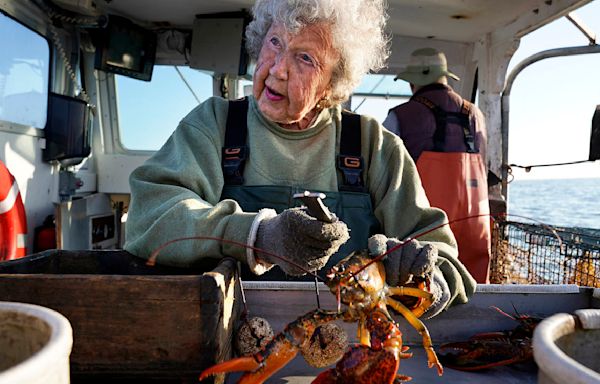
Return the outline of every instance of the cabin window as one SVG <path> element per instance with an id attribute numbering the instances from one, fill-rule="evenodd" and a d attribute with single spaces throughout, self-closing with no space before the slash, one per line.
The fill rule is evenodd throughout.
<path id="1" fill-rule="evenodd" d="M 47 40 L 37 33 L 5 15 L 0 13 L 0 73 L 0 120 L 18 124 L 43 129 L 46 123 L 49 83 L 49 68 L 50 48 Z"/>
<path id="2" fill-rule="evenodd" d="M 380 122 L 384 121 L 390 109 L 408 100 L 411 96 L 410 86 L 407 82 L 400 80 L 394 82 L 394 75 L 370 74 L 365 76 L 361 84 L 355 90 L 352 96 L 350 106 L 352 111 L 358 113 L 372 116 Z"/>
<path id="3" fill-rule="evenodd" d="M 181 66 L 158 66 L 154 67 L 151 81 L 147 82 L 116 75 L 118 118 L 121 145 L 128 150 L 157 150 L 165 143 L 180 121 L 184 117 L 195 107 L 213 94 L 212 74 Z"/>

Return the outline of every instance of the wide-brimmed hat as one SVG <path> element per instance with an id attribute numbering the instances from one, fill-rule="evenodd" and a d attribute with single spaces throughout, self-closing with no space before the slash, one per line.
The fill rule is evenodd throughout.
<path id="1" fill-rule="evenodd" d="M 408 66 L 396 76 L 394 80 L 401 79 L 419 86 L 422 86 L 436 82 L 442 76 L 448 76 L 458 81 L 460 78 L 448 70 L 447 65 L 447 60 L 445 54 L 433 48 L 424 48 L 413 51 L 411 55 Z"/>

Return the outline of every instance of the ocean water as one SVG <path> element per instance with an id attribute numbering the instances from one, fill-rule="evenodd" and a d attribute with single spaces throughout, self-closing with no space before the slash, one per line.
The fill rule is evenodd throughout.
<path id="1" fill-rule="evenodd" d="M 541 180 L 517 180 L 510 183 L 508 189 L 508 219 L 514 221 L 524 221 L 521 217 L 510 217 L 510 214 L 524 216 L 553 226 L 568 227 L 576 227 L 600 229 L 600 178 L 588 178 L 586 179 L 563 179 Z"/>

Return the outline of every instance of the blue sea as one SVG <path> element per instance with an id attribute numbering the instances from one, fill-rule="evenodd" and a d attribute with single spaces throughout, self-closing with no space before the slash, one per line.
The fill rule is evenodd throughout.
<path id="1" fill-rule="evenodd" d="M 512 221 L 525 221 L 517 216 L 511 218 L 510 214 L 524 216 L 554 226 L 565 227 L 600 228 L 600 178 L 588 178 L 584 179 L 521 180 L 516 180 L 510 183 L 508 189 L 508 219 Z"/>

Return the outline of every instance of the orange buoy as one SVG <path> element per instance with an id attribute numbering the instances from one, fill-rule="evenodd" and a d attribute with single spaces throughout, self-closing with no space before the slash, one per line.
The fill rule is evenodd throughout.
<path id="1" fill-rule="evenodd" d="M 9 172 L 4 163 L 0 159 L 0 260 L 9 260 L 23 257 L 27 254 L 26 245 L 27 224 L 25 211 L 20 192 L 14 176 Z"/>

